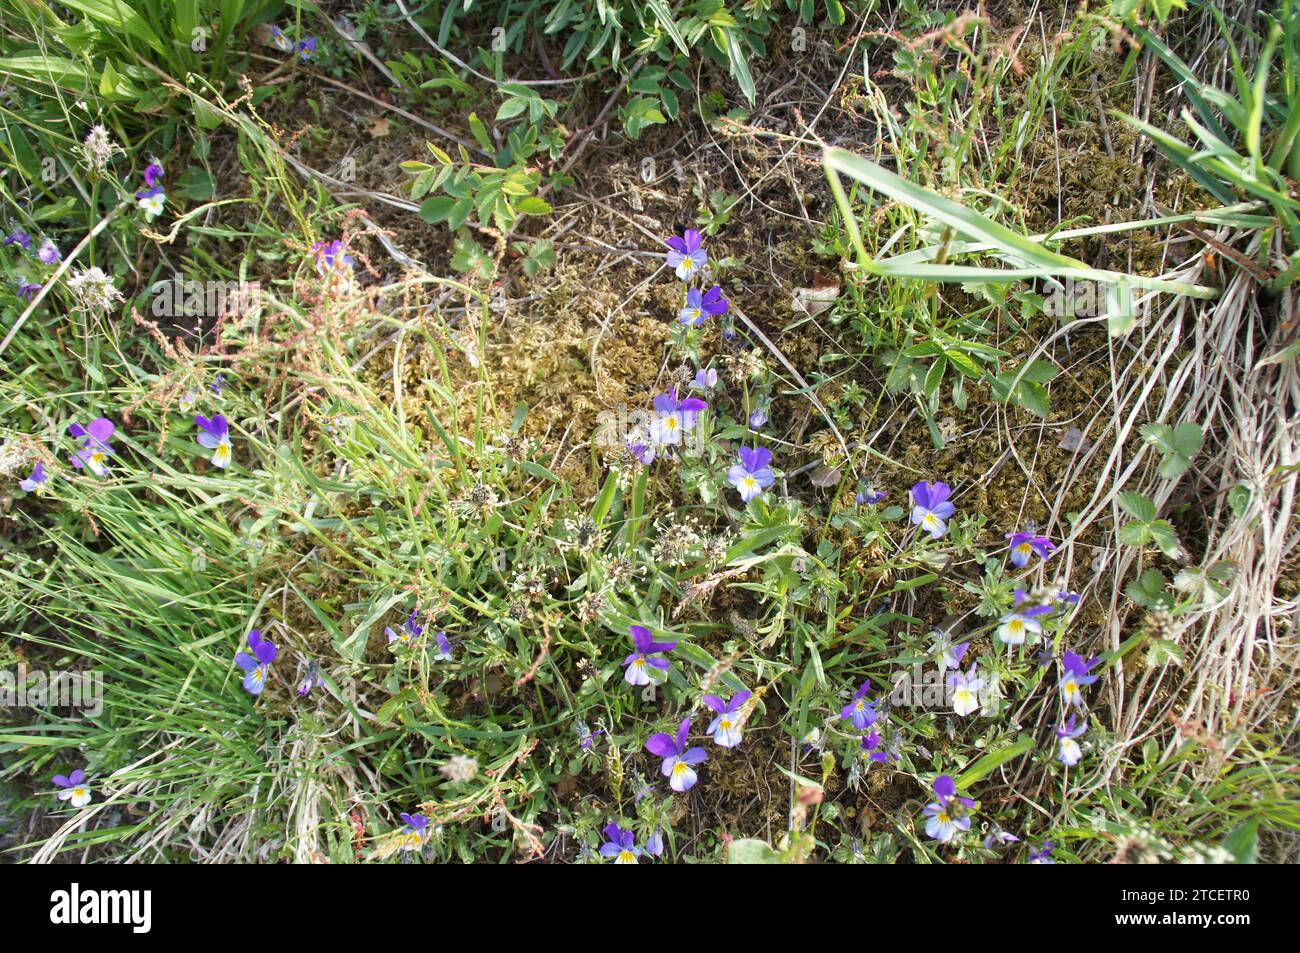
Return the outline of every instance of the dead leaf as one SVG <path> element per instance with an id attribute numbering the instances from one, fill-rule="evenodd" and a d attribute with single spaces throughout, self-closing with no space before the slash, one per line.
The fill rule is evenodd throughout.
<path id="1" fill-rule="evenodd" d="M 812 484 L 820 488 L 824 488 L 836 486 L 840 482 L 842 474 L 840 469 L 824 465 L 820 465 L 810 475 L 809 479 Z"/>
<path id="2" fill-rule="evenodd" d="M 816 317 L 830 308 L 838 298 L 840 293 L 840 286 L 836 283 L 807 288 L 795 288 L 792 293 L 791 308 L 796 315 L 803 313 L 811 317 Z"/>
<path id="3" fill-rule="evenodd" d="M 376 138 L 387 137 L 390 133 L 390 124 L 388 119 L 383 116 L 376 116 L 369 118 L 370 125 L 368 132 L 371 138 Z"/>

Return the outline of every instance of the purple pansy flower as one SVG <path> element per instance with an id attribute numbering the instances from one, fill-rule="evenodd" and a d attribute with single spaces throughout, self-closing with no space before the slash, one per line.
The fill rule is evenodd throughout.
<path id="1" fill-rule="evenodd" d="M 37 254 L 38 259 L 44 264 L 51 265 L 59 263 L 62 259 L 61 253 L 55 244 L 50 239 L 45 238 L 39 248 Z"/>
<path id="2" fill-rule="evenodd" d="M 680 724 L 675 737 L 666 733 L 655 734 L 646 742 L 646 747 L 649 752 L 664 759 L 661 768 L 662 775 L 669 778 L 670 787 L 674 792 L 682 793 L 694 786 L 697 780 L 697 774 L 693 767 L 707 760 L 707 751 L 701 747 L 686 748 L 686 743 L 692 719 L 686 718 Z"/>
<path id="3" fill-rule="evenodd" d="M 703 325 L 708 318 L 718 316 L 727 312 L 729 305 L 718 285 L 714 285 L 705 293 L 696 288 L 687 290 L 686 301 L 679 313 L 679 320 L 682 325 L 698 327 Z"/>
<path id="4" fill-rule="evenodd" d="M 664 849 L 664 840 L 662 828 L 656 828 L 651 834 L 647 840 L 645 849 L 646 853 L 656 857 L 662 856 Z"/>
<path id="5" fill-rule="evenodd" d="M 1055 733 L 1059 741 L 1059 761 L 1068 766 L 1074 766 L 1082 758 L 1082 750 L 1076 739 L 1086 732 L 1087 728 L 1086 724 L 1076 726 L 1077 716 L 1072 714 L 1065 725 L 1056 728 Z"/>
<path id="6" fill-rule="evenodd" d="M 738 451 L 739 462 L 731 467 L 728 473 L 728 480 L 739 493 L 743 502 L 748 503 L 774 483 L 774 474 L 770 466 L 772 454 L 768 448 L 749 448 L 741 446 Z"/>
<path id="7" fill-rule="evenodd" d="M 1018 836 L 997 828 L 986 837 L 983 843 L 984 849 L 991 849 L 996 846 L 1002 846 L 1017 843 L 1021 840 Z"/>
<path id="8" fill-rule="evenodd" d="M 653 404 L 657 416 L 650 426 L 650 437 L 653 442 L 660 445 L 677 445 L 681 443 L 682 434 L 693 429 L 698 420 L 698 414 L 707 408 L 707 403 L 699 398 L 689 397 L 679 401 L 675 388 L 670 388 L 668 392 L 655 398 Z"/>
<path id="9" fill-rule="evenodd" d="M 433 653 L 434 660 L 448 661 L 452 661 L 453 657 L 452 648 L 449 640 L 444 632 L 437 632 L 434 637 L 437 648 Z"/>
<path id="10" fill-rule="evenodd" d="M 684 281 L 689 280 L 706 266 L 708 260 L 707 253 L 703 246 L 703 237 L 696 229 L 686 229 L 682 236 L 671 236 L 666 241 L 670 249 L 667 255 L 667 265 L 674 269 L 678 278 Z"/>
<path id="11" fill-rule="evenodd" d="M 1045 840 L 1041 849 L 1037 851 L 1033 851 L 1029 854 L 1027 862 L 1030 864 L 1054 864 L 1055 862 L 1052 855 L 1056 846 L 1049 840 Z"/>
<path id="12" fill-rule="evenodd" d="M 933 787 L 937 801 L 926 806 L 924 813 L 928 819 L 926 823 L 926 833 L 931 838 L 944 843 L 951 841 L 959 832 L 969 831 L 971 824 L 969 813 L 975 808 L 976 802 L 970 798 L 957 796 L 955 783 L 949 775 L 941 775 L 935 781 Z"/>
<path id="13" fill-rule="evenodd" d="M 1017 567 L 1022 568 L 1027 565 L 1032 555 L 1037 555 L 1045 560 L 1055 551 L 1056 547 L 1048 537 L 1029 532 L 1014 532 L 1006 535 L 1009 541 L 1010 561 Z"/>
<path id="14" fill-rule="evenodd" d="M 954 713 L 964 717 L 978 710 L 981 703 L 978 695 L 985 688 L 985 679 L 977 673 L 978 663 L 973 663 L 969 670 L 964 673 L 958 670 L 947 675 L 946 685 L 950 689 Z"/>
<path id="15" fill-rule="evenodd" d="M 146 220 L 153 220 L 161 214 L 164 208 L 166 197 L 165 192 L 161 185 L 155 185 L 135 193 L 137 205 L 145 214 Z"/>
<path id="16" fill-rule="evenodd" d="M 17 229 L 4 238 L 0 245 L 7 246 L 11 244 L 18 244 L 25 250 L 30 250 L 32 240 L 30 235 L 21 229 Z"/>
<path id="17" fill-rule="evenodd" d="M 627 450 L 644 466 L 648 466 L 653 462 L 656 457 L 657 452 L 654 444 L 636 443 L 627 445 Z"/>
<path id="18" fill-rule="evenodd" d="M 115 430 L 115 425 L 107 418 L 97 418 L 85 427 L 75 422 L 69 425 L 68 432 L 76 438 L 84 438 L 81 448 L 74 452 L 72 459 L 73 466 L 79 469 L 84 467 L 100 478 L 107 474 L 107 458 L 116 452 L 108 442 Z"/>
<path id="19" fill-rule="evenodd" d="M 228 421 L 222 414 L 210 418 L 200 415 L 195 415 L 195 424 L 200 430 L 196 438 L 200 446 L 213 451 L 210 463 L 224 470 L 231 463 L 232 451 Z"/>
<path id="20" fill-rule="evenodd" d="M 940 674 L 949 669 L 958 669 L 969 646 L 968 642 L 954 644 L 951 638 L 947 633 L 936 630 L 933 636 L 934 642 L 931 652 L 936 658 L 936 662 Z"/>
<path id="21" fill-rule="evenodd" d="M 66 776 L 60 774 L 53 777 L 53 784 L 61 789 L 57 794 L 57 799 L 61 801 L 68 801 L 73 808 L 82 808 L 90 802 L 92 797 L 92 789 L 85 779 L 85 771 L 79 767 Z"/>
<path id="22" fill-rule="evenodd" d="M 271 31 L 272 41 L 276 48 L 284 52 L 292 52 L 295 48 L 294 42 L 277 26 L 272 26 Z"/>
<path id="23" fill-rule="evenodd" d="M 308 665 L 306 673 L 299 685 L 297 692 L 299 697 L 305 697 L 315 688 L 320 686 L 323 682 L 319 660 L 312 660 Z"/>
<path id="24" fill-rule="evenodd" d="M 271 663 L 275 660 L 278 652 L 277 647 L 270 642 L 263 639 L 259 629 L 251 631 L 247 637 L 247 644 L 252 653 L 240 651 L 235 657 L 236 664 L 246 673 L 242 686 L 251 694 L 260 695 L 263 691 Z"/>
<path id="25" fill-rule="evenodd" d="M 1099 676 L 1088 673 L 1100 660 L 1097 656 L 1086 661 L 1077 653 L 1066 651 L 1062 658 L 1064 673 L 1058 685 L 1066 707 L 1083 707 L 1081 688 L 1097 681 Z"/>
<path id="26" fill-rule="evenodd" d="M 737 716 L 740 710 L 753 695 L 749 690 L 742 690 L 725 703 L 718 696 L 707 694 L 703 696 L 703 702 L 717 714 L 705 732 L 713 737 L 716 744 L 725 748 L 735 748 L 742 742 L 743 724 Z"/>
<path id="27" fill-rule="evenodd" d="M 418 621 L 419 609 L 413 609 L 398 631 L 394 631 L 391 627 L 386 627 L 385 631 L 389 648 L 409 646 L 413 640 L 423 634 L 424 626 Z"/>
<path id="28" fill-rule="evenodd" d="M 759 430 L 768 422 L 769 418 L 765 410 L 760 408 L 752 411 L 748 418 L 748 423 L 751 430 Z"/>
<path id="29" fill-rule="evenodd" d="M 43 463 L 38 461 L 28 477 L 20 481 L 19 486 L 24 492 L 33 493 L 39 495 L 44 493 L 48 480 L 48 474 L 44 471 Z"/>
<path id="30" fill-rule="evenodd" d="M 947 521 L 955 512 L 954 504 L 950 502 L 951 488 L 944 482 L 932 483 L 925 481 L 916 484 L 910 491 L 914 504 L 911 515 L 911 522 L 929 533 L 933 539 L 940 539 L 947 531 Z"/>
<path id="31" fill-rule="evenodd" d="M 601 856 L 607 858 L 613 858 L 615 864 L 636 864 L 642 850 L 635 845 L 633 831 L 624 831 L 617 823 L 612 822 L 603 829 L 606 840 L 599 849 Z"/>
<path id="32" fill-rule="evenodd" d="M 43 285 L 26 280 L 19 281 L 17 292 L 19 296 L 28 301 L 32 300 L 41 289 Z"/>
<path id="33" fill-rule="evenodd" d="M 301 60 L 305 62 L 313 55 L 316 49 L 317 41 L 314 36 L 309 36 L 298 43 L 297 47 Z"/>
<path id="34" fill-rule="evenodd" d="M 997 633 L 999 639 L 1007 645 L 1023 645 L 1029 633 L 1038 634 L 1042 633 L 1042 625 L 1038 617 L 1051 611 L 1051 605 L 1037 604 L 1030 601 L 1028 595 L 1023 589 L 1014 590 L 1015 604 L 1012 611 L 1002 616 Z"/>
<path id="35" fill-rule="evenodd" d="M 627 683 L 638 686 L 650 684 L 651 680 L 649 669 L 665 671 L 669 668 L 669 663 L 666 659 L 649 657 L 661 653 L 666 653 L 675 648 L 677 642 L 655 642 L 649 628 L 633 624 L 629 629 L 636 650 L 627 656 L 621 665 L 627 669 L 624 677 Z"/>
<path id="36" fill-rule="evenodd" d="M 867 483 L 864 489 L 858 491 L 855 495 L 855 504 L 860 505 L 875 506 L 884 500 L 887 496 L 886 491 L 874 491 L 870 483 Z"/>
<path id="37" fill-rule="evenodd" d="M 881 736 L 877 729 L 873 728 L 870 732 L 860 740 L 864 758 L 879 763 L 887 763 L 891 760 L 897 760 L 897 756 L 886 749 Z"/>
<path id="38" fill-rule="evenodd" d="M 711 390 L 717 386 L 718 380 L 718 373 L 716 369 L 712 368 L 698 370 L 693 382 L 692 386 L 701 390 Z"/>
<path id="39" fill-rule="evenodd" d="M 400 836 L 401 850 L 406 851 L 418 850 L 422 847 L 428 832 L 429 818 L 419 813 L 409 813 L 403 812 L 398 815 L 404 824 Z"/>
<path id="40" fill-rule="evenodd" d="M 875 723 L 878 718 L 878 714 L 872 704 L 865 697 L 871 688 L 871 679 L 866 679 L 855 692 L 851 701 L 842 708 L 840 717 L 844 720 L 851 720 L 855 728 L 860 731 L 865 730 Z"/>
<path id="41" fill-rule="evenodd" d="M 143 174 L 143 178 L 146 186 L 150 187 L 154 186 L 164 178 L 164 171 L 162 166 L 154 160 L 147 164 Z"/>
<path id="42" fill-rule="evenodd" d="M 345 243 L 341 240 L 336 239 L 328 242 L 322 241 L 316 243 L 313 248 L 318 273 L 323 277 L 327 277 L 337 272 L 345 275 L 350 274 L 355 264 L 354 260 L 351 255 L 347 252 Z"/>

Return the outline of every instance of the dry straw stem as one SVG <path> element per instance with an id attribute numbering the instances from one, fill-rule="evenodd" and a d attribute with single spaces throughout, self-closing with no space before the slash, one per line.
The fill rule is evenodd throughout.
<path id="1" fill-rule="evenodd" d="M 1185 663 L 1131 670 L 1142 662 L 1137 652 L 1123 658 L 1105 681 L 1107 726 L 1114 743 L 1101 752 L 1105 767 L 1093 789 L 1105 786 L 1128 763 L 1131 751 L 1154 737 L 1168 759 L 1191 737 L 1210 738 L 1213 756 L 1202 761 L 1192 780 L 1204 786 L 1217 778 L 1249 731 L 1278 715 L 1300 655 L 1295 629 L 1298 601 L 1276 593 L 1284 562 L 1293 549 L 1297 451 L 1293 410 L 1300 402 L 1300 377 L 1293 362 L 1261 364 L 1261 358 L 1277 348 L 1278 327 L 1262 312 L 1257 281 L 1245 271 L 1235 271 L 1221 297 L 1213 302 L 1175 297 L 1130 338 L 1109 341 L 1113 381 L 1105 404 L 1083 428 L 1092 446 L 1077 456 L 1069 476 L 1080 479 L 1099 455 L 1106 459 L 1088 478 L 1096 488 L 1058 553 L 1067 576 L 1078 558 L 1111 584 L 1108 593 L 1094 593 L 1109 609 L 1102 651 L 1118 651 L 1124 632 L 1133 632 L 1133 607 L 1122 589 L 1151 565 L 1149 552 L 1118 544 L 1112 535 L 1125 518 L 1117 503 L 1121 491 L 1137 491 L 1152 500 L 1163 514 L 1178 505 L 1205 521 L 1193 563 L 1203 568 L 1227 560 L 1238 568 L 1225 597 L 1179 616 Z M 1139 427 L 1150 422 L 1177 424 L 1188 420 L 1202 426 L 1207 442 L 1192 468 L 1175 480 L 1158 475 L 1159 454 L 1138 438 Z M 1095 525 L 1111 536 L 1110 544 L 1094 558 L 1077 542 Z M 1250 490 L 1249 511 L 1239 517 L 1228 503 L 1228 492 L 1238 486 Z M 1050 733 L 1055 707 L 1041 709 L 1037 730 Z M 1183 280 L 1196 280 L 1200 258 L 1181 268 Z M 1241 236 L 1222 228 L 1216 238 L 1229 243 Z M 1193 771 L 1198 762 L 1184 762 L 1176 771 Z M 1194 524 L 1184 520 L 1184 538 Z M 1257 253 L 1258 236 L 1247 253 Z"/>

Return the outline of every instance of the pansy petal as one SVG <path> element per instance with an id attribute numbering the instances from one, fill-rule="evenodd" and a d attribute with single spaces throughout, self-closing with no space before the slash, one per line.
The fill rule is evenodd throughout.
<path id="1" fill-rule="evenodd" d="M 666 733 L 657 733 L 647 740 L 646 748 L 649 752 L 660 757 L 667 758 L 676 754 L 677 747 L 673 737 Z"/>
<path id="2" fill-rule="evenodd" d="M 102 443 L 108 441 L 115 431 L 115 426 L 112 421 L 105 418 L 97 418 L 90 423 L 87 429 L 89 436 Z"/>

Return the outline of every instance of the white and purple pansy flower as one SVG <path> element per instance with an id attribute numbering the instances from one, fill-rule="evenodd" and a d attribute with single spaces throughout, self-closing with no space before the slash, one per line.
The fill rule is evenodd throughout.
<path id="1" fill-rule="evenodd" d="M 707 760 L 707 751 L 701 747 L 687 748 L 686 744 L 692 720 L 686 717 L 680 724 L 675 736 L 665 733 L 654 734 L 645 745 L 649 752 L 662 758 L 661 774 L 669 779 L 670 788 L 677 793 L 685 793 L 697 783 L 697 774 L 693 767 Z"/>
<path id="2" fill-rule="evenodd" d="M 708 405 L 704 400 L 694 397 L 689 397 L 679 400 L 675 388 L 670 388 L 668 392 L 660 395 L 654 399 L 653 405 L 656 416 L 650 425 L 650 436 L 653 443 L 664 446 L 672 446 L 681 444 L 683 434 L 693 429 L 698 421 L 698 414 L 707 409 Z"/>
<path id="3" fill-rule="evenodd" d="M 61 252 L 50 238 L 44 238 L 37 252 L 37 257 L 43 264 L 52 265 L 59 263 L 62 259 Z"/>
<path id="4" fill-rule="evenodd" d="M 158 217 L 164 209 L 166 195 L 161 185 L 154 185 L 135 193 L 137 205 L 144 213 L 147 220 L 152 220 Z"/>
<path id="5" fill-rule="evenodd" d="M 911 488 L 913 503 L 911 522 L 930 534 L 933 539 L 938 539 L 947 533 L 947 521 L 955 513 L 955 506 L 949 499 L 952 489 L 944 482 L 932 483 L 923 480 Z"/>
<path id="6" fill-rule="evenodd" d="M 997 632 L 998 638 L 1006 644 L 1014 646 L 1023 645 L 1028 634 L 1041 634 L 1042 624 L 1039 617 L 1052 611 L 1051 604 L 1039 604 L 1032 601 L 1024 590 L 1014 590 L 1015 604 L 1012 611 L 1002 616 Z"/>
<path id="7" fill-rule="evenodd" d="M 1032 555 L 1036 555 L 1045 560 L 1050 557 L 1057 547 L 1048 537 L 1030 532 L 1015 532 L 1007 534 L 1009 544 L 1010 560 L 1015 567 L 1024 568 L 1028 563 Z"/>
<path id="8" fill-rule="evenodd" d="M 735 748 L 742 742 L 743 728 L 743 721 L 740 717 L 740 711 L 752 696 L 751 691 L 743 690 L 734 695 L 728 702 L 724 702 L 720 697 L 710 694 L 703 695 L 703 703 L 717 714 L 705 732 L 711 736 L 716 744 L 725 748 Z"/>
<path id="9" fill-rule="evenodd" d="M 1082 750 L 1077 740 L 1087 729 L 1087 725 L 1077 725 L 1077 716 L 1072 714 L 1065 724 L 1056 728 L 1055 733 L 1059 742 L 1059 760 L 1067 766 L 1075 766 L 1082 757 Z"/>
<path id="10" fill-rule="evenodd" d="M 1096 682 L 1100 676 L 1089 674 L 1090 670 L 1101 660 L 1096 657 L 1086 661 L 1076 653 L 1068 651 L 1061 656 L 1064 672 L 1059 684 L 1064 704 L 1068 707 L 1083 707 L 1081 688 Z"/>
<path id="11" fill-rule="evenodd" d="M 39 495 L 43 494 L 47 487 L 48 475 L 44 469 L 43 463 L 38 461 L 29 476 L 19 482 L 19 486 L 22 491 Z"/>
<path id="12" fill-rule="evenodd" d="M 53 778 L 54 785 L 61 789 L 57 794 L 58 800 L 69 802 L 73 808 L 81 808 L 87 805 L 92 799 L 92 790 L 85 778 L 85 773 L 83 769 L 79 768 L 72 771 L 69 776 L 57 775 Z"/>
<path id="13" fill-rule="evenodd" d="M 969 646 L 968 642 L 954 644 L 952 638 L 945 632 L 937 630 L 933 634 L 934 644 L 931 650 L 931 654 L 935 659 L 940 674 L 949 669 L 958 669 Z"/>
<path id="14" fill-rule="evenodd" d="M 686 229 L 682 236 L 670 236 L 666 241 L 670 249 L 666 257 L 668 266 L 674 270 L 678 278 L 684 281 L 688 281 L 701 271 L 707 264 L 708 258 L 707 253 L 703 246 L 703 236 L 695 229 Z"/>
<path id="15" fill-rule="evenodd" d="M 222 415 L 216 415 L 210 418 L 197 414 L 194 419 L 199 431 L 196 438 L 201 447 L 214 451 L 210 462 L 223 470 L 229 466 L 232 456 L 232 447 L 227 419 Z"/>
<path id="16" fill-rule="evenodd" d="M 629 830 L 623 830 L 616 822 L 612 822 L 603 829 L 603 833 L 606 839 L 602 844 L 599 850 L 602 857 L 613 860 L 615 864 L 637 864 L 641 849 L 635 845 L 633 832 Z"/>
<path id="17" fill-rule="evenodd" d="M 247 637 L 247 644 L 252 653 L 240 651 L 236 656 L 235 661 L 239 668 L 246 673 L 242 685 L 250 694 L 259 695 L 263 692 L 271 664 L 275 659 L 278 653 L 277 647 L 263 638 L 259 630 L 253 629 Z"/>
<path id="18" fill-rule="evenodd" d="M 968 831 L 971 826 L 970 812 L 976 808 L 976 802 L 970 798 L 957 796 L 955 783 L 949 775 L 941 775 L 935 781 L 933 787 L 937 800 L 925 807 L 924 814 L 927 818 L 926 825 L 926 834 L 933 839 L 945 843 L 950 842 L 961 832 Z"/>
<path id="19" fill-rule="evenodd" d="M 947 677 L 946 683 L 950 692 L 954 713 L 964 717 L 977 711 L 981 705 L 979 694 L 985 688 L 985 680 L 978 672 L 978 663 L 974 663 L 966 673 L 959 670 L 950 673 Z"/>
<path id="20" fill-rule="evenodd" d="M 713 368 L 703 369 L 698 370 L 692 383 L 692 386 L 697 389 L 706 391 L 714 389 L 717 385 L 719 379 L 717 370 Z"/>
<path id="21" fill-rule="evenodd" d="M 633 624 L 629 630 L 634 643 L 635 651 L 629 654 L 621 664 L 627 669 L 624 678 L 628 684 L 639 686 L 650 684 L 652 680 L 650 670 L 665 671 L 670 667 L 667 659 L 652 657 L 670 651 L 676 647 L 676 642 L 655 642 L 649 628 Z"/>
<path id="22" fill-rule="evenodd" d="M 685 303 L 679 313 L 679 320 L 682 325 L 694 327 L 702 326 L 709 317 L 715 317 L 726 313 L 729 306 L 727 299 L 723 295 L 720 286 L 714 285 L 705 292 L 693 287 L 687 291 Z"/>
<path id="23" fill-rule="evenodd" d="M 74 422 L 68 426 L 68 432 L 74 437 L 82 440 L 82 446 L 72 454 L 72 465 L 79 469 L 85 468 L 95 475 L 101 477 L 107 474 L 107 460 L 115 452 L 109 441 L 116 429 L 112 421 L 105 418 L 97 418 L 84 427 L 78 423 Z"/>
<path id="24" fill-rule="evenodd" d="M 272 42 L 276 48 L 283 52 L 293 52 L 296 46 L 293 40 L 289 37 L 277 26 L 271 26 L 271 34 Z"/>
<path id="25" fill-rule="evenodd" d="M 775 479 L 774 473 L 770 466 L 772 454 L 769 449 L 761 447 L 750 448 L 742 446 L 738 450 L 738 463 L 732 465 L 728 473 L 728 482 L 738 491 L 743 502 L 748 503 L 772 485 Z"/>

